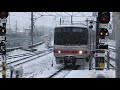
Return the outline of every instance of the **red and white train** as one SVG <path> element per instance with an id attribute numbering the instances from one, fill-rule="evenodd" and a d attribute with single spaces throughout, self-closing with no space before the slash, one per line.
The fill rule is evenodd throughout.
<path id="1" fill-rule="evenodd" d="M 89 31 L 87 27 L 86 26 L 74 25 L 63 25 L 55 27 L 54 32 L 54 55 L 56 59 L 56 63 L 59 64 L 64 64 L 66 67 L 68 64 L 69 63 L 73 65 L 77 65 L 82 64 L 80 63 L 84 60 L 89 61 L 90 55 L 90 49 L 89 45 L 90 47 L 89 40 Z"/>

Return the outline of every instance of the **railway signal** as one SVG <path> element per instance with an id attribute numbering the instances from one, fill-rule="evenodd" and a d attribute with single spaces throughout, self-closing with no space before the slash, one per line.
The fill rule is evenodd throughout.
<path id="1" fill-rule="evenodd" d="M 90 25 L 89 28 L 92 29 L 93 27 L 93 25 Z"/>
<path id="2" fill-rule="evenodd" d="M 3 42 L 0 42 L 0 53 L 1 55 L 5 55 L 6 53 L 6 47 L 5 42 L 1 41 Z"/>
<path id="3" fill-rule="evenodd" d="M 100 51 L 105 51 L 105 49 L 108 49 L 108 45 L 105 44 L 105 42 L 104 43 L 100 41 L 105 41 L 106 37 L 107 36 L 109 36 L 108 28 L 108 24 L 110 21 L 110 12 L 98 12 L 97 23 L 96 28 L 96 52 L 97 50 L 98 49 L 102 50 Z M 99 52 L 99 54 L 97 54 L 97 52 L 94 54 L 99 56 L 95 56 L 96 58 L 96 67 L 99 67 L 95 70 L 103 70 L 104 69 L 105 59 L 105 55 L 104 57 L 105 53 L 106 52 Z"/>
<path id="4" fill-rule="evenodd" d="M 98 12 L 98 22 L 101 23 L 108 24 L 110 20 L 110 12 Z"/>
<path id="5" fill-rule="evenodd" d="M 7 12 L 0 12 L 0 18 L 2 19 L 6 19 L 8 17 L 9 13 Z"/>
<path id="6" fill-rule="evenodd" d="M 93 21 L 90 21 L 90 25 L 89 28 L 92 29 L 93 27 Z"/>
<path id="7" fill-rule="evenodd" d="M 0 36 L 4 36 L 6 33 L 6 28 L 1 26 L 0 27 Z"/>
<path id="8" fill-rule="evenodd" d="M 1 21 L 0 30 L 0 54 L 2 57 L 2 61 L 1 59 L 2 63 L 2 74 L 3 78 L 6 78 L 6 43 L 5 45 L 6 39 L 6 28 L 7 18 L 9 14 L 8 12 L 0 12 L 0 23 Z"/>
<path id="9" fill-rule="evenodd" d="M 108 30 L 104 28 L 100 28 L 99 33 L 100 39 L 105 39 L 105 37 L 109 35 L 109 34 Z"/>

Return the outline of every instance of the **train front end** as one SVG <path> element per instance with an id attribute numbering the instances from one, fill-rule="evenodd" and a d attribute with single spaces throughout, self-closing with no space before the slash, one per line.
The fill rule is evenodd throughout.
<path id="1" fill-rule="evenodd" d="M 59 64 L 63 64 L 68 65 L 66 64 L 70 63 L 74 65 L 79 64 L 77 65 L 81 64 L 82 60 L 83 61 L 84 58 L 87 62 L 89 60 L 89 56 L 90 54 L 88 46 L 88 29 L 83 27 L 76 27 L 70 26 L 72 27 L 68 26 L 70 27 L 57 27 L 55 28 L 54 37 L 54 55 L 56 59 L 56 63 Z"/>

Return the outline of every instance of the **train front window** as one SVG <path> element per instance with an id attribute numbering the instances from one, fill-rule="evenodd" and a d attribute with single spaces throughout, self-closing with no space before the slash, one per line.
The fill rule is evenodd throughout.
<path id="1" fill-rule="evenodd" d="M 59 28 L 55 28 L 54 43 L 56 45 L 86 45 L 88 42 L 88 29 L 87 28 L 73 27 L 61 27 Z"/>

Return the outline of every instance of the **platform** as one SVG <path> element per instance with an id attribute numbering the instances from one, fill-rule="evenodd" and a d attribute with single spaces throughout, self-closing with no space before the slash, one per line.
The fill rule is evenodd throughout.
<path id="1" fill-rule="evenodd" d="M 74 70 L 70 72 L 65 78 L 115 78 L 115 71 L 113 70 Z"/>

